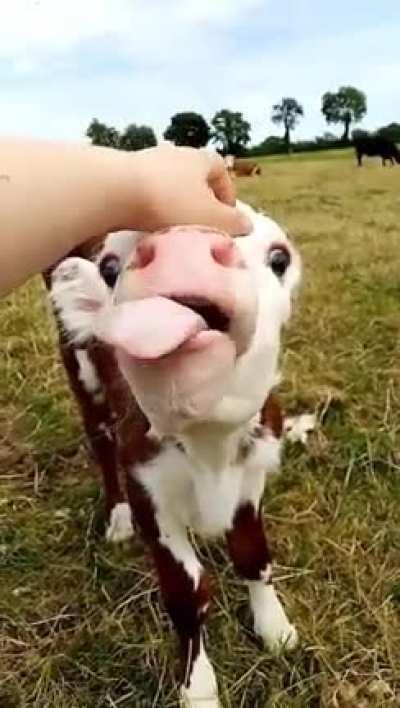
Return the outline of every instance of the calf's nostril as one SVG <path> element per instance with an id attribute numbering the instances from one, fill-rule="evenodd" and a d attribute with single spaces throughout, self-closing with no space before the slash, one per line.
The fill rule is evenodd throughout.
<path id="1" fill-rule="evenodd" d="M 155 256 L 155 249 L 154 245 L 150 244 L 139 244 L 136 249 L 135 255 L 133 260 L 131 264 L 131 268 L 142 269 L 146 267 L 154 260 Z"/>
<path id="2" fill-rule="evenodd" d="M 225 241 L 214 245 L 211 249 L 211 253 L 214 260 L 219 264 L 226 267 L 234 266 L 237 259 L 236 257 L 235 248 L 233 243 L 229 241 Z"/>

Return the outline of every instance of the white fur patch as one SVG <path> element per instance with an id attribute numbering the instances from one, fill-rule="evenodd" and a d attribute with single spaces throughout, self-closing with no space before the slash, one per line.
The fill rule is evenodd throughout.
<path id="1" fill-rule="evenodd" d="M 155 459 L 135 470 L 150 496 L 157 511 L 157 519 L 163 530 L 163 538 L 168 533 L 165 544 L 172 549 L 171 542 L 177 543 L 177 558 L 186 564 L 190 557 L 186 544 L 181 545 L 182 528 L 190 527 L 198 533 L 208 536 L 219 536 L 231 528 L 235 512 L 242 503 L 250 501 L 257 509 L 264 487 L 266 475 L 279 466 L 281 442 L 272 436 L 254 440 L 253 449 L 247 459 L 238 463 L 237 458 L 240 439 L 236 433 L 230 436 L 220 432 L 215 437 L 201 436 L 201 440 L 188 434 L 180 437 L 187 452 L 180 451 L 173 442 L 165 443 L 163 449 Z M 194 569 L 189 562 L 188 571 L 193 578 Z"/>
<path id="2" fill-rule="evenodd" d="M 198 588 L 202 572 L 202 567 L 195 555 L 195 553 L 190 544 L 187 538 L 185 539 L 182 533 L 181 537 L 177 534 L 161 533 L 159 540 L 160 544 L 165 546 L 171 552 L 175 559 L 181 563 L 187 574 L 193 581 L 193 586 L 195 590 Z"/>
<path id="3" fill-rule="evenodd" d="M 119 258 L 122 266 L 124 265 L 132 253 L 139 234 L 133 231 L 119 231 L 110 233 L 106 238 L 102 248 L 96 259 L 96 263 L 99 264 L 104 257 L 108 255 L 114 255 Z"/>
<path id="4" fill-rule="evenodd" d="M 266 479 L 270 478 L 279 471 L 282 445 L 282 440 L 275 438 L 272 434 L 255 440 L 250 454 L 244 464 L 245 470 L 243 481 L 241 496 L 241 501 L 246 502 L 250 501 L 256 510 L 258 508 L 265 485 Z"/>
<path id="5" fill-rule="evenodd" d="M 202 639 L 200 639 L 200 650 L 198 655 L 193 664 L 189 686 L 181 688 L 181 706 L 188 708 L 219 708 L 220 704 L 218 700 L 218 692 L 215 674 L 204 648 Z"/>
<path id="6" fill-rule="evenodd" d="M 193 580 L 194 590 L 198 588 L 202 572 L 202 567 L 196 556 L 195 552 L 188 539 L 187 534 L 186 527 L 182 525 L 178 519 L 172 517 L 168 514 L 158 511 L 156 514 L 156 519 L 160 532 L 159 539 L 159 543 L 163 545 L 168 549 L 175 559 L 181 563 L 187 574 Z"/>
<path id="7" fill-rule="evenodd" d="M 270 651 L 275 653 L 286 649 L 291 650 L 295 648 L 298 641 L 298 637 L 296 629 L 289 621 L 272 584 L 267 585 L 262 581 L 257 581 L 253 582 L 249 582 L 250 601 L 254 618 L 254 630 L 262 639 Z"/>
<path id="8" fill-rule="evenodd" d="M 264 570 L 260 572 L 260 574 L 262 581 L 266 584 L 270 582 L 272 577 L 272 565 L 268 564 Z"/>
<path id="9" fill-rule="evenodd" d="M 106 540 L 110 542 L 119 543 L 133 537 L 133 531 L 131 511 L 129 504 L 126 502 L 122 502 L 115 505 L 111 512 L 109 525 L 106 531 Z"/>
<path id="10" fill-rule="evenodd" d="M 78 377 L 87 392 L 94 395 L 96 401 L 104 400 L 104 395 L 102 391 L 101 383 L 98 377 L 96 369 L 89 357 L 87 351 L 84 349 L 75 349 L 75 354 L 79 367 Z"/>
<path id="11" fill-rule="evenodd" d="M 109 290 L 99 273 L 97 266 L 92 262 L 82 258 L 74 257 L 68 257 L 52 273 L 51 299 L 65 329 L 71 340 L 77 343 L 84 342 L 95 334 L 96 315 L 110 299 Z"/>
<path id="12" fill-rule="evenodd" d="M 284 418 L 284 429 L 286 437 L 292 442 L 296 442 L 299 441 L 306 445 L 308 440 L 308 435 L 315 430 L 317 422 L 315 414 L 304 414 L 297 416 Z"/>

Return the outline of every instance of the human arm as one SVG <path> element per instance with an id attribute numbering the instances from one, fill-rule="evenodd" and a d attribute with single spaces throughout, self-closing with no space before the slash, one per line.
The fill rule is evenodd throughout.
<path id="1" fill-rule="evenodd" d="M 160 147 L 132 153 L 97 147 L 14 140 L 0 140 L 0 238 L 1 250 L 0 293 L 5 293 L 20 284 L 30 276 L 46 268 L 80 244 L 110 231 L 129 228 L 151 230 L 182 223 L 197 223 L 214 226 L 234 234 L 247 232 L 249 227 L 246 219 L 233 207 L 234 193 L 220 158 L 201 151 L 186 148 Z"/>

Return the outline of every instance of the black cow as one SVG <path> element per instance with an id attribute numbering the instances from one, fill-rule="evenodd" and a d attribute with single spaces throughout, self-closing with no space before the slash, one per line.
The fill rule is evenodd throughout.
<path id="1" fill-rule="evenodd" d="M 386 163 L 386 159 L 390 161 L 393 166 L 396 162 L 400 164 L 400 153 L 395 143 L 392 141 L 382 136 L 364 136 L 353 139 L 353 141 L 359 166 L 362 166 L 362 156 L 380 156 L 384 167 Z"/>

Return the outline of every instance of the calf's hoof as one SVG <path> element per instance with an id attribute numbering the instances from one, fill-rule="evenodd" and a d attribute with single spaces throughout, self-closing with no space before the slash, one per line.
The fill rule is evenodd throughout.
<path id="1" fill-rule="evenodd" d="M 114 543 L 120 543 L 131 538 L 133 534 L 132 518 L 130 506 L 127 502 L 120 502 L 115 505 L 111 511 L 109 522 L 106 531 L 106 541 Z"/>
<path id="2" fill-rule="evenodd" d="M 273 654 L 277 655 L 294 650 L 298 644 L 298 634 L 295 626 L 286 621 L 284 625 L 278 625 L 268 628 L 268 631 L 260 632 L 255 628 L 256 633 L 260 635 L 267 649 Z"/>
<path id="3" fill-rule="evenodd" d="M 218 695 L 201 697 L 197 696 L 191 696 L 189 692 L 185 688 L 181 688 L 180 703 L 180 708 L 221 708 L 221 705 L 218 699 Z"/>
<path id="4" fill-rule="evenodd" d="M 193 664 L 189 685 L 182 685 L 180 695 L 180 704 L 181 708 L 220 708 L 220 703 L 218 699 L 218 689 L 215 674 L 201 641 L 200 652 Z"/>

